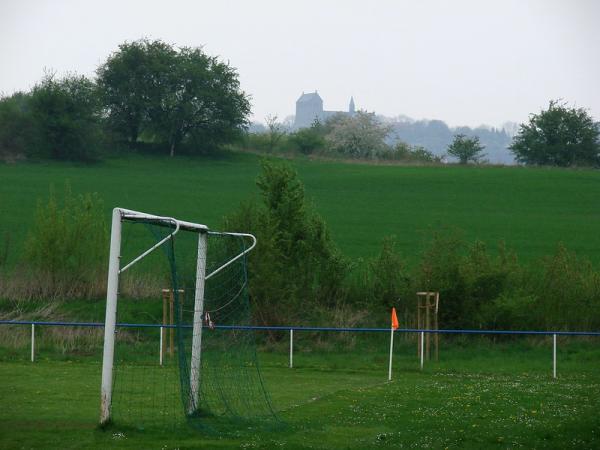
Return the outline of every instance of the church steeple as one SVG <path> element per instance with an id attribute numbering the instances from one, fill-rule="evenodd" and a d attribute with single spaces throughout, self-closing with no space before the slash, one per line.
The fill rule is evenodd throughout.
<path id="1" fill-rule="evenodd" d="M 351 95 L 351 97 L 349 105 L 349 112 L 351 115 L 355 113 L 355 105 L 353 97 Z"/>

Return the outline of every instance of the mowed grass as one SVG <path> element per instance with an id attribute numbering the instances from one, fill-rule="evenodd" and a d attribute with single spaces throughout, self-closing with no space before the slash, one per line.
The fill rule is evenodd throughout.
<path id="1" fill-rule="evenodd" d="M 524 448 L 531 449 L 595 449 L 600 447 L 600 419 L 596 413 L 600 398 L 600 356 L 594 345 L 584 344 L 575 358 L 568 358 L 566 353 L 560 354 L 559 379 L 551 378 L 551 361 L 547 346 L 535 346 L 526 351 L 518 346 L 502 345 L 483 353 L 478 345 L 468 349 L 444 348 L 441 363 L 428 363 L 420 373 L 412 345 L 398 345 L 393 382 L 388 382 L 385 349 L 347 352 L 337 355 L 311 352 L 297 353 L 295 369 L 286 368 L 286 353 L 261 353 L 263 377 L 281 421 L 280 425 L 234 422 L 218 431 L 198 430 L 185 425 L 141 428 L 118 422 L 106 430 L 97 429 L 99 402 L 100 364 L 96 361 L 57 361 L 43 358 L 35 363 L 3 360 L 0 366 L 0 448 L 157 448 L 281 448 L 354 449 L 377 448 L 488 449 Z"/>
<path id="2" fill-rule="evenodd" d="M 600 262 L 600 211 L 597 200 L 600 196 L 600 172 L 593 170 L 577 170 L 507 167 L 416 167 L 355 164 L 298 159 L 291 162 L 305 184 L 307 196 L 329 225 L 334 239 L 349 257 L 368 257 L 377 253 L 383 236 L 397 235 L 400 250 L 410 262 L 415 262 L 432 230 L 447 227 L 463 230 L 466 241 L 483 240 L 493 249 L 501 240 L 525 262 L 553 252 L 559 242 L 596 263 Z M 61 163 L 24 163 L 0 165 L 0 240 L 10 234 L 10 260 L 13 265 L 20 252 L 38 200 L 47 198 L 50 184 L 60 195 L 67 180 L 75 193 L 98 192 L 105 201 L 107 221 L 112 207 L 118 206 L 179 217 L 218 228 L 223 216 L 235 210 L 240 202 L 258 195 L 254 182 L 259 172 L 259 158 L 255 155 L 230 153 L 213 158 L 183 158 L 137 157 L 110 160 L 96 165 L 84 166 Z"/>

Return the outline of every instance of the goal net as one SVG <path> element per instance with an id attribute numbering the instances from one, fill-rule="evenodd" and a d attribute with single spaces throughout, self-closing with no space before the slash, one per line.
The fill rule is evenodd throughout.
<path id="1" fill-rule="evenodd" d="M 254 331 L 249 327 L 251 321 L 247 285 L 246 257 L 255 245 L 255 238 L 250 234 L 212 231 L 204 225 L 117 208 L 113 212 L 106 312 L 102 380 L 101 423 L 113 422 L 139 427 L 173 425 L 188 422 L 196 426 L 217 429 L 235 419 L 251 420 L 275 417 L 262 380 L 257 360 Z"/>

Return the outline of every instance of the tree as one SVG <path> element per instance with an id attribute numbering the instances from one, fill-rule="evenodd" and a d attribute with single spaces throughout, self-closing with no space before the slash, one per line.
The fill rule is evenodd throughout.
<path id="1" fill-rule="evenodd" d="M 248 124 L 247 118 L 250 112 L 250 104 L 246 94 L 241 91 L 237 71 L 217 58 L 206 55 L 200 48 L 185 47 L 178 49 L 159 40 L 153 41 L 142 40 L 124 44 L 98 70 L 99 83 L 110 123 L 115 130 L 127 137 L 130 142 L 135 143 L 142 132 L 146 131 L 168 145 L 171 157 L 175 154 L 177 147 L 187 139 L 199 144 L 204 150 L 228 142 Z"/>
<path id="2" fill-rule="evenodd" d="M 253 202 L 242 205 L 237 212 L 225 219 L 227 229 L 245 229 L 257 236 L 257 248 L 251 255 L 249 261 L 250 293 L 259 321 L 266 324 L 281 323 L 303 317 L 319 306 L 331 306 L 338 296 L 346 267 L 328 232 L 325 222 L 309 206 L 305 198 L 304 187 L 296 172 L 287 164 L 262 161 L 262 171 L 256 182 L 263 200 L 258 204 Z"/>
<path id="3" fill-rule="evenodd" d="M 70 75 L 58 80 L 53 74 L 49 74 L 38 84 L 32 89 L 30 104 L 34 129 L 34 154 L 43 157 L 48 157 L 56 159 L 85 161 L 94 160 L 97 156 L 99 143 L 101 138 L 100 117 L 100 105 L 95 84 L 84 76 Z"/>
<path id="4" fill-rule="evenodd" d="M 379 255 L 368 264 L 369 273 L 372 279 L 371 289 L 373 298 L 377 301 L 378 305 L 389 307 L 395 306 L 401 297 L 408 291 L 410 282 L 404 261 L 397 249 L 397 241 L 395 236 L 386 236 L 382 242 L 382 247 Z"/>
<path id="5" fill-rule="evenodd" d="M 582 165 L 583 166 L 598 166 L 600 162 L 599 128 L 585 109 L 581 108 L 569 107 L 567 104 L 554 100 L 550 102 L 547 110 L 543 110 L 538 114 L 531 115 L 527 124 L 521 124 L 518 134 L 514 138 L 510 148 L 519 162 L 535 165 L 549 165 L 565 167 Z"/>
<path id="6" fill-rule="evenodd" d="M 285 136 L 286 132 L 282 123 L 278 121 L 278 115 L 268 115 L 265 119 L 268 131 L 267 130 L 268 140 L 268 152 L 273 152 L 278 142 Z"/>
<path id="7" fill-rule="evenodd" d="M 450 155 L 459 159 L 459 164 L 467 164 L 471 161 L 476 163 L 480 161 L 483 156 L 482 152 L 485 147 L 481 145 L 477 136 L 471 137 L 467 137 L 463 134 L 456 134 L 453 141 L 449 146 L 447 152 Z"/>
<path id="8" fill-rule="evenodd" d="M 171 46 L 159 40 L 152 41 L 142 39 L 130 43 L 126 42 L 120 45 L 118 51 L 110 55 L 106 62 L 97 69 L 98 84 L 104 106 L 108 116 L 108 123 L 113 130 L 120 134 L 132 144 L 137 142 L 141 132 L 148 124 L 150 110 L 154 102 L 161 102 L 166 76 L 173 67 L 176 53 Z"/>
<path id="9" fill-rule="evenodd" d="M 391 131 L 391 127 L 380 122 L 373 113 L 368 113 L 363 111 L 359 111 L 352 116 L 338 115 L 329 120 L 327 126 L 332 130 L 327 134 L 326 139 L 331 149 L 341 154 L 355 158 L 367 158 L 372 159 L 376 158 L 379 153 L 387 149 L 386 138 Z"/>
<path id="10" fill-rule="evenodd" d="M 171 156 L 174 156 L 177 146 L 185 139 L 189 137 L 206 148 L 214 147 L 229 141 L 247 126 L 250 109 L 250 103 L 245 93 L 241 91 L 236 70 L 225 63 L 220 62 L 217 58 L 206 55 L 200 48 L 191 48 L 183 47 L 176 54 L 173 68 L 164 75 L 165 81 L 162 89 L 157 90 L 161 95 L 160 101 L 154 101 L 150 111 L 151 127 L 168 142 Z"/>
<path id="11" fill-rule="evenodd" d="M 17 92 L 11 96 L 0 98 L 0 156 L 11 157 L 17 157 L 25 155 L 29 150 L 33 128 L 30 106 L 30 95 L 21 92 Z"/>

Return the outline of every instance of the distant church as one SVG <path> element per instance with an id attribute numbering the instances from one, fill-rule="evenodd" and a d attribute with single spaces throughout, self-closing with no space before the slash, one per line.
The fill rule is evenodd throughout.
<path id="1" fill-rule="evenodd" d="M 296 102 L 296 111 L 294 125 L 296 129 L 301 128 L 310 127 L 317 118 L 321 122 L 325 121 L 330 117 L 337 114 L 342 114 L 353 115 L 355 112 L 355 106 L 353 97 L 351 97 L 348 111 L 327 111 L 323 110 L 323 101 L 316 90 L 314 93 L 302 94 Z"/>

